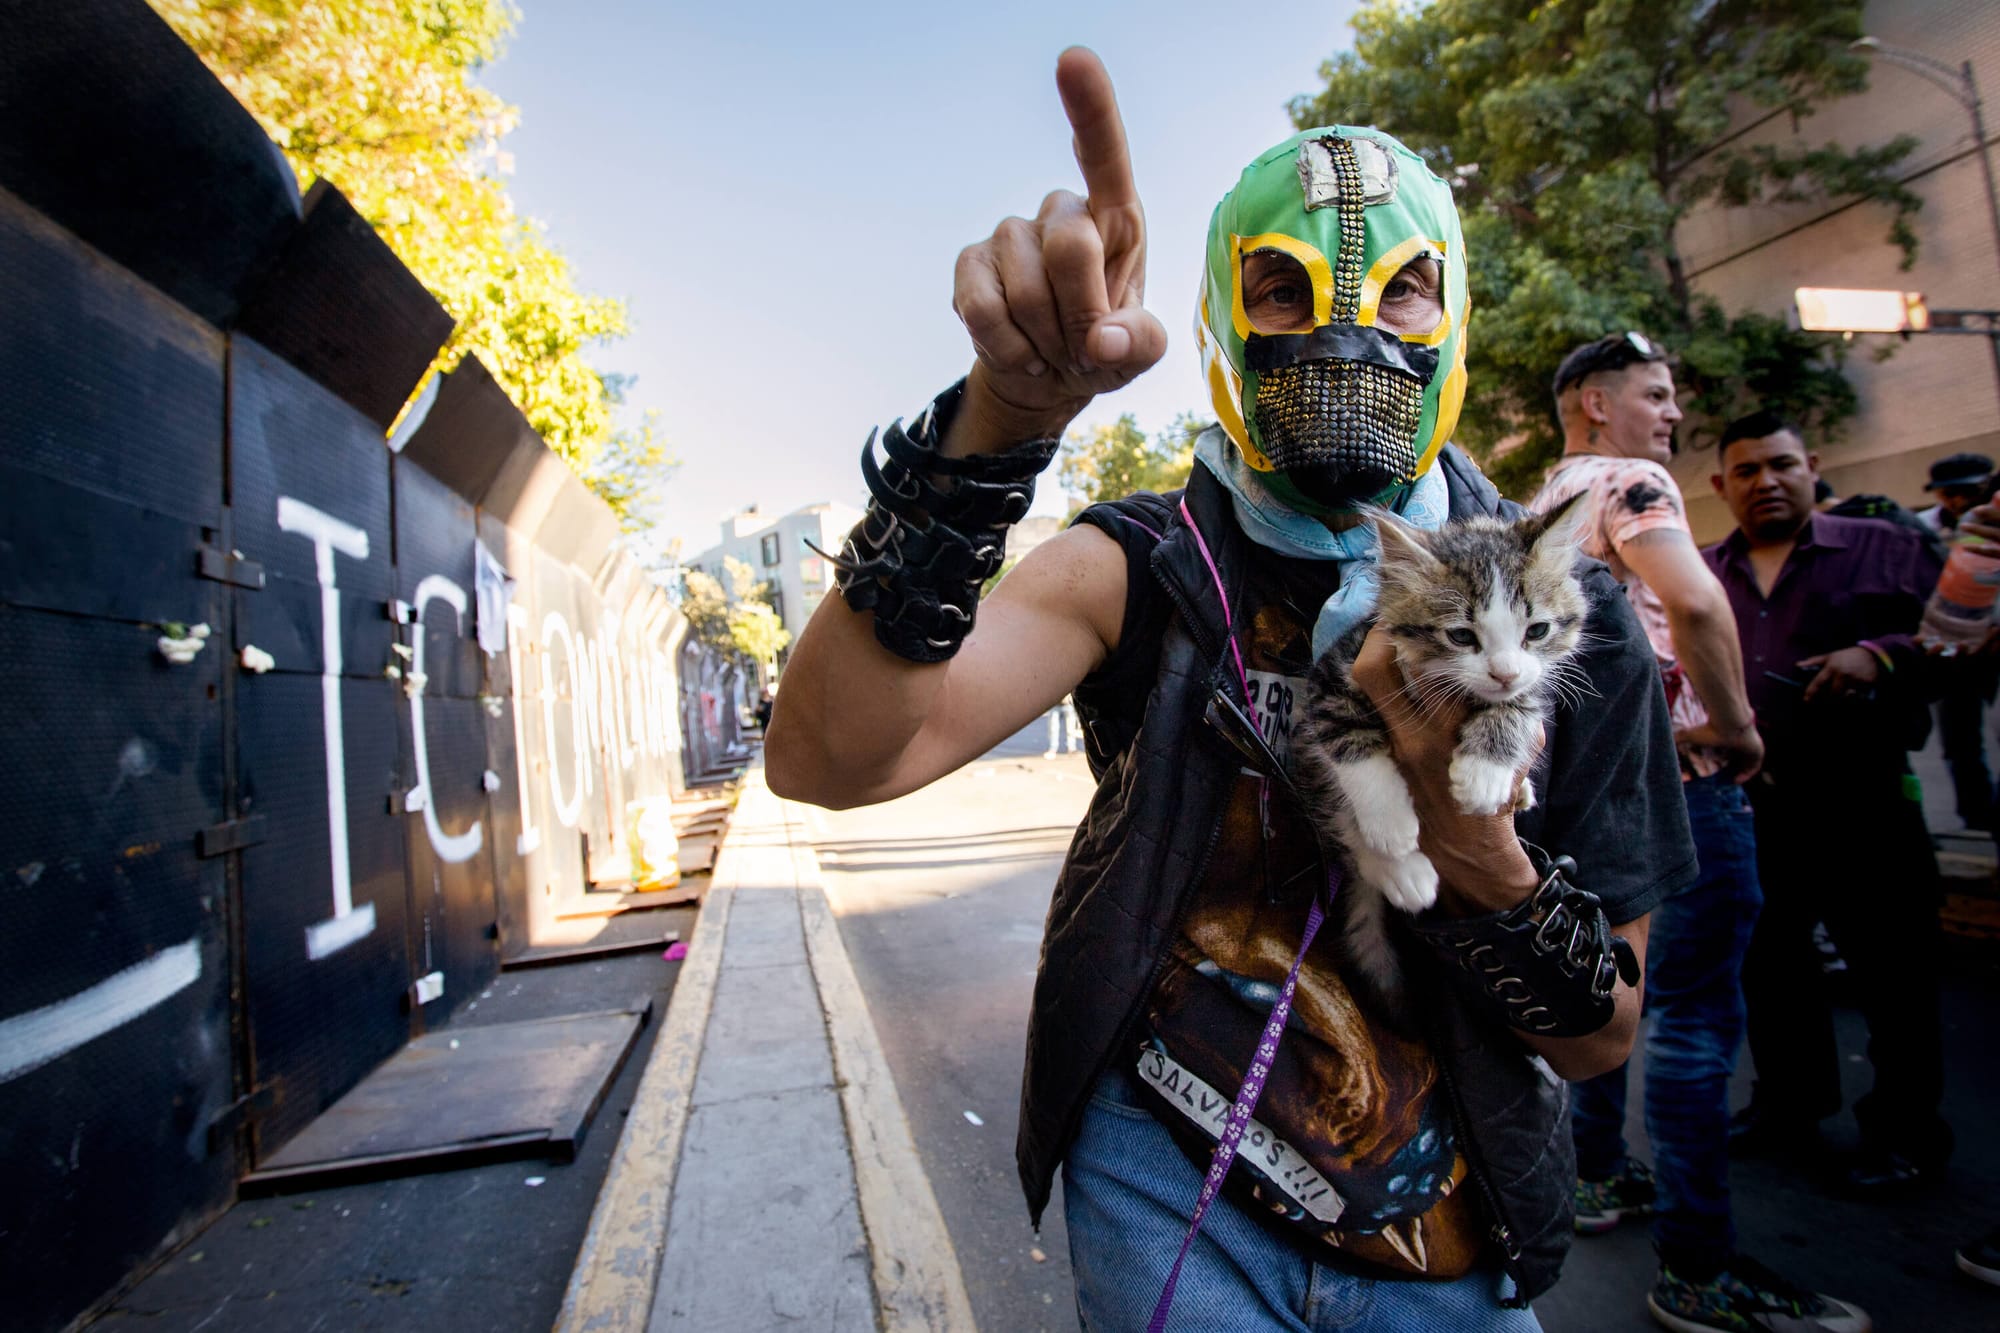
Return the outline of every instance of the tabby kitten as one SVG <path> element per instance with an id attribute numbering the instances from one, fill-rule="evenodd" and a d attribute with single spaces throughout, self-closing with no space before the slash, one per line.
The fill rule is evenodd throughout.
<path id="1" fill-rule="evenodd" d="M 1533 756 L 1557 695 L 1589 689 L 1573 659 L 1582 639 L 1587 602 L 1573 571 L 1577 532 L 1587 511 L 1580 493 L 1548 513 L 1511 522 L 1479 516 L 1422 532 L 1380 510 L 1369 515 L 1380 542 L 1379 591 L 1374 620 L 1358 626 L 1316 662 L 1308 682 L 1304 716 L 1292 739 L 1303 787 L 1317 807 L 1315 819 L 1347 853 L 1353 874 L 1344 889 L 1346 938 L 1352 960 L 1388 1001 L 1401 995 L 1384 903 L 1413 914 L 1435 903 L 1437 871 L 1418 847 L 1418 822 L 1407 787 L 1393 760 L 1385 723 L 1349 673 L 1371 623 L 1380 623 L 1392 634 L 1408 697 L 1423 712 L 1460 700 L 1469 708 L 1449 767 L 1451 794 L 1466 814 L 1490 814 L 1532 807 L 1533 790 L 1521 772 Z"/>

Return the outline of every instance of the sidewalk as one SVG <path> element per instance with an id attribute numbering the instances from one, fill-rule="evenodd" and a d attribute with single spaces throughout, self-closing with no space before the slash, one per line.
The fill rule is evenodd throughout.
<path id="1" fill-rule="evenodd" d="M 530 1157 L 239 1201 L 115 1301 L 91 1328 L 96 1333 L 341 1333 L 541 1333 L 557 1316 L 579 1239 L 583 1235 L 627 1116 L 637 1114 L 636 1088 L 664 1016 L 672 1014 L 682 965 L 653 950 L 503 973 L 453 1020 L 449 1033 L 542 1018 L 651 1005 L 653 1016 L 599 1108 L 576 1159 L 566 1164 Z M 691 935 L 697 910 L 682 906 L 646 913 L 648 928 Z M 0 1330 L 13 1327 L 0 1312 Z"/>
<path id="2" fill-rule="evenodd" d="M 840 1331 L 970 1329 L 972 1318 L 956 1259 L 819 878 L 818 862 L 796 810 L 770 792 L 759 769 L 749 773 L 673 998 L 586 1234 L 556 1328 L 562 1333 L 604 1330 L 764 1330 L 777 1326 Z"/>

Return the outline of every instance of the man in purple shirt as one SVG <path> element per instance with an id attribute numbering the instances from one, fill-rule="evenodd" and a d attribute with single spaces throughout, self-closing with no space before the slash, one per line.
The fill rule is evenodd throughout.
<path id="1" fill-rule="evenodd" d="M 1796 426 L 1769 412 L 1730 422 L 1719 445 L 1714 486 L 1737 520 L 1737 531 L 1703 552 L 1729 596 L 1739 629 L 1750 696 L 1767 749 L 1764 774 L 1752 787 L 1765 904 L 1744 968 L 1750 1046 L 1758 1075 L 1753 1105 L 1740 1121 L 1746 1139 L 1775 1144 L 1809 1142 L 1842 1099 L 1830 1010 L 1811 940 L 1813 924 L 1823 919 L 1847 959 L 1869 1029 L 1875 1085 L 1856 1105 L 1864 1148 L 1845 1178 L 1856 1193 L 1883 1193 L 1929 1181 L 1942 1171 L 1953 1137 L 1940 1115 L 1942 1064 L 1935 966 L 1940 888 L 1936 863 L 1906 756 L 1927 726 L 1927 661 L 1913 634 L 1941 568 L 1937 559 L 1915 536 L 1889 523 L 1816 513 L 1812 499 L 1818 464 Z"/>

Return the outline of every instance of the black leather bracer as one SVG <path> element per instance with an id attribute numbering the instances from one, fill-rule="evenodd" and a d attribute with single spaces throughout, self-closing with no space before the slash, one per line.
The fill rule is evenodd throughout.
<path id="1" fill-rule="evenodd" d="M 1549 857 L 1538 848 L 1522 843 L 1541 880 L 1535 892 L 1511 910 L 1458 920 L 1428 915 L 1413 923 L 1416 934 L 1448 962 L 1462 968 L 1510 1026 L 1530 1034 L 1555 1037 L 1583 1036 L 1603 1028 L 1614 1015 L 1613 988 L 1618 977 L 1636 987 L 1642 971 L 1630 943 L 1613 935 L 1597 896 L 1571 883 L 1576 864 L 1566 856 Z"/>
<path id="2" fill-rule="evenodd" d="M 835 586 L 852 609 L 873 611 L 876 640 L 895 654 L 916 662 L 937 662 L 953 656 L 972 627 L 981 585 L 1003 565 L 1006 529 L 1025 516 L 1033 500 L 1035 480 L 1059 448 L 1059 439 L 1032 440 L 999 454 L 957 459 L 941 456 L 937 447 L 964 391 L 963 380 L 933 401 L 906 430 L 900 421 L 869 437 L 861 454 L 862 473 L 872 496 L 864 520 L 853 529 L 838 557 L 828 557 L 841 570 Z M 879 465 L 874 456 L 878 439 L 887 458 Z"/>

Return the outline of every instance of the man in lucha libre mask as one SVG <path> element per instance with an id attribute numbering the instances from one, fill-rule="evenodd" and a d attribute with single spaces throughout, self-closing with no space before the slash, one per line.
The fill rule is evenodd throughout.
<path id="1" fill-rule="evenodd" d="M 1421 973 L 1422 1010 L 1396 1014 L 1349 982 L 1337 927 L 1307 943 L 1345 901 L 1288 774 L 1289 737 L 1329 614 L 1355 625 L 1371 611 L 1372 502 L 1425 529 L 1470 514 L 1516 515 L 1450 440 L 1465 389 L 1466 257 L 1449 189 L 1418 156 L 1376 130 L 1333 127 L 1297 135 L 1256 158 L 1214 213 L 1196 335 L 1218 426 L 1202 435 L 1185 489 L 1092 506 L 980 597 L 1066 428 L 1096 395 L 1118 389 L 1160 360 L 1167 335 L 1144 305 L 1146 228 L 1114 93 L 1096 56 L 1073 48 L 1056 72 L 1087 194 L 1057 191 L 959 256 L 953 302 L 975 345 L 971 372 L 916 416 L 871 436 L 861 462 L 871 506 L 838 555 L 840 597 L 825 599 L 794 649 L 766 742 L 767 780 L 780 796 L 842 807 L 896 798 L 956 770 L 1073 692 L 1097 789 L 1054 890 L 1032 1005 L 1016 1158 L 1031 1214 L 1039 1220 L 1060 1169 L 1080 1313 L 1089 1328 L 1143 1329 L 1168 1305 L 1181 1320 L 1234 1329 L 1300 1328 L 1312 1308 L 1370 1311 L 1378 1326 L 1531 1331 L 1527 1302 L 1553 1283 L 1571 1231 L 1573 1164 L 1560 1079 L 1594 1076 L 1625 1059 L 1638 1023 L 1636 977 L 1613 966 L 1615 936 L 1642 962 L 1651 904 L 1694 879 L 1678 770 L 1653 656 L 1614 580 L 1586 573 L 1586 646 L 1574 660 L 1588 681 L 1551 721 L 1534 811 L 1467 816 L 1448 794 L 1461 707 L 1411 707 L 1386 632 L 1371 632 L 1353 674 L 1381 712 L 1439 879 L 1438 906 L 1416 921 L 1402 951 Z M 1510 981 L 1500 996 L 1453 961 L 1475 949 Z M 1233 1165 L 1215 1154 L 1226 1123 L 1245 1135 Z M 1196 1194 L 1210 1200 L 1196 1243 L 1186 1244 Z"/>
<path id="2" fill-rule="evenodd" d="M 1396 140 L 1369 128 L 1334 127 L 1307 131 L 1259 156 L 1218 206 L 1211 222 L 1197 334 L 1208 390 L 1220 424 L 1251 473 L 1283 504 L 1306 515 L 1327 516 L 1363 502 L 1388 503 L 1430 469 L 1454 430 L 1465 390 L 1466 262 L 1458 217 L 1448 186 Z M 1395 333 L 1377 323 L 1384 309 L 1418 281 L 1438 284 L 1442 301 L 1426 304 L 1429 316 Z"/>

